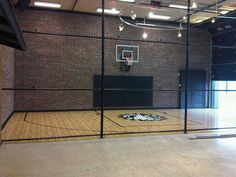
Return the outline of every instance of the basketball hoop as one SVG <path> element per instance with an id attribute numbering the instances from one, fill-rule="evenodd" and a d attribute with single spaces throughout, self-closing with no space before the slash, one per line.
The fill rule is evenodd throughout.
<path id="1" fill-rule="evenodd" d="M 132 57 L 126 57 L 126 62 L 127 66 L 132 66 L 134 58 Z"/>

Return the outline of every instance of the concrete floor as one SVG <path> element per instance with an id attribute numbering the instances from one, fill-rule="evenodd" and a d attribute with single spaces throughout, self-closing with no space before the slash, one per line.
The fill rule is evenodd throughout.
<path id="1" fill-rule="evenodd" d="M 50 143 L 16 144 L 5 144 L 0 147 L 0 176 L 3 177 L 90 177 L 236 177 L 236 138 L 199 140 L 190 140 L 187 138 L 195 136 L 194 135 L 166 135 L 160 136 L 138 137 L 90 140 L 70 141 Z"/>

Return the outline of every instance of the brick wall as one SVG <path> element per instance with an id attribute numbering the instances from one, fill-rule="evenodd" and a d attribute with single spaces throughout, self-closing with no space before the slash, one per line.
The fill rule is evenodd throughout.
<path id="1" fill-rule="evenodd" d="M 93 75 L 101 73 L 101 40 L 96 38 L 91 38 L 68 36 L 61 36 L 37 34 L 24 33 L 24 37 L 28 48 L 25 52 L 16 51 L 15 56 L 15 88 L 74 88 L 93 89 Z M 110 39 L 106 40 L 105 45 L 106 49 L 105 54 L 105 74 L 110 75 L 127 75 L 123 72 L 120 72 L 119 67 L 120 64 L 115 61 L 115 45 L 120 44 L 138 45 L 140 48 L 140 62 L 133 65 L 128 75 L 153 76 L 154 80 L 154 89 L 178 89 L 179 80 L 178 75 L 179 70 L 185 68 L 185 61 L 186 47 L 183 45 L 178 45 L 140 41 L 134 42 L 120 39 L 141 39 L 143 30 L 125 26 L 124 32 L 118 32 L 119 19 L 110 17 L 105 18 L 106 31 L 105 31 L 106 37 L 118 38 L 119 40 Z M 72 35 L 101 36 L 101 18 L 97 16 L 30 10 L 16 13 L 18 17 L 22 30 L 31 31 Z M 81 109 L 92 108 L 93 91 L 15 91 L 15 110 L 68 109 Z M 191 47 L 190 60 L 190 68 L 209 70 L 209 65 L 210 51 L 208 47 L 196 47 Z M 162 107 L 177 107 L 179 102 L 178 97 L 178 92 L 154 92 L 154 105 Z M 148 30 L 149 40 L 153 40 L 173 42 L 185 42 L 185 33 L 182 38 L 177 38 L 177 32 L 169 31 L 152 31 Z M 196 30 L 191 32 L 191 42 L 202 44 L 209 44 L 211 36 L 206 32 Z"/>
<path id="2" fill-rule="evenodd" d="M 2 46 L 2 88 L 14 88 L 14 49 L 8 47 Z M 14 110 L 14 91 L 2 91 L 2 123 L 6 121 L 7 119 L 11 114 Z"/>

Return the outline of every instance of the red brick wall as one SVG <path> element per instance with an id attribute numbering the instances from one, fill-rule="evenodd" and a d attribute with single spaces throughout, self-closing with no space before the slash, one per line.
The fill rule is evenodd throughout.
<path id="1" fill-rule="evenodd" d="M 15 87 L 20 88 L 84 88 L 93 89 L 93 75 L 100 74 L 101 68 L 101 39 L 66 36 L 59 36 L 25 33 L 24 37 L 28 47 L 26 52 L 16 51 L 15 56 Z M 105 43 L 105 74 L 110 75 L 125 75 L 127 74 L 119 71 L 119 64 L 115 60 L 115 45 L 120 44 L 138 45 L 140 48 L 140 62 L 131 67 L 130 75 L 142 75 L 153 76 L 154 80 L 154 89 L 178 89 L 179 80 L 178 75 L 179 70 L 185 68 L 186 47 L 183 45 L 178 45 L 147 42 L 136 42 L 120 40 L 112 40 L 108 39 Z M 97 36 L 101 36 L 101 18 L 97 16 L 62 13 L 31 10 L 27 10 L 24 12 L 18 12 L 18 17 L 23 30 L 30 31 L 76 35 Z M 81 109 L 92 108 L 92 91 L 15 91 L 15 110 L 56 109 Z M 116 18 L 109 17 L 105 19 L 106 29 L 106 37 L 110 37 L 132 39 L 141 39 L 143 30 L 126 26 L 123 32 L 118 31 L 119 20 Z M 209 47 L 192 47 L 190 55 L 190 68 L 209 70 L 210 52 Z M 154 105 L 162 107 L 177 107 L 179 102 L 178 97 L 178 92 L 154 92 Z M 153 40 L 185 43 L 185 33 L 182 39 L 177 38 L 177 31 L 148 31 L 149 35 L 149 40 Z M 205 44 L 209 44 L 211 37 L 208 32 L 200 31 L 191 31 L 191 42 Z"/>
<path id="2" fill-rule="evenodd" d="M 2 87 L 5 88 L 14 88 L 14 49 L 8 47 L 2 46 Z M 2 91 L 2 123 L 6 121 L 6 120 L 11 114 L 14 110 L 14 91 Z"/>

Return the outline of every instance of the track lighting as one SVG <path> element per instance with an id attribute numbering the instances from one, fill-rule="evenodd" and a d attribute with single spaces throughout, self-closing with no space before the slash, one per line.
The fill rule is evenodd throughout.
<path id="1" fill-rule="evenodd" d="M 119 30 L 120 32 L 124 30 L 124 26 L 122 22 L 120 25 L 119 23 Z"/>
<path id="2" fill-rule="evenodd" d="M 198 4 L 196 0 L 193 0 L 192 6 L 190 6 L 194 9 L 198 8 Z"/>
<path id="3" fill-rule="evenodd" d="M 149 36 L 148 35 L 145 31 L 143 34 L 143 38 L 145 39 Z"/>

